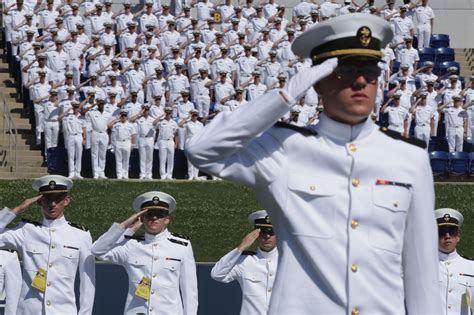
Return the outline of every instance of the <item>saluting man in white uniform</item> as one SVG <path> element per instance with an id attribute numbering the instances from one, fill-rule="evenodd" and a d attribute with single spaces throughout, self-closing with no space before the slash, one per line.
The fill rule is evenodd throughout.
<path id="1" fill-rule="evenodd" d="M 243 297 L 240 314 L 244 315 L 251 314 L 255 315 L 259 314 L 263 315 L 268 314 L 269 305 L 278 264 L 278 250 L 276 246 L 277 239 L 274 233 L 272 224 L 270 218 L 265 210 L 260 210 L 251 214 L 248 218 L 249 222 L 254 225 L 254 230 L 244 237 L 239 246 L 221 258 L 212 269 L 211 276 L 214 280 L 226 283 L 236 280 L 238 281 L 242 290 Z M 246 251 L 256 240 L 258 244 L 257 252 Z"/>
<path id="2" fill-rule="evenodd" d="M 178 125 L 180 128 L 184 128 L 185 132 L 185 137 L 186 141 L 188 141 L 203 128 L 203 124 L 198 120 L 199 114 L 198 110 L 192 108 L 189 112 L 189 117 L 182 119 Z M 188 180 L 199 180 L 198 173 L 199 175 L 199 169 L 197 168 L 188 160 L 187 162 L 188 170 Z"/>
<path id="3" fill-rule="evenodd" d="M 153 154 L 154 150 L 154 143 L 156 132 L 156 128 L 153 123 L 155 119 L 150 115 L 150 105 L 147 103 L 142 106 L 142 111 L 130 119 L 132 123 L 136 122 L 137 131 L 139 152 L 140 166 L 140 172 L 139 179 L 152 179 Z"/>
<path id="4" fill-rule="evenodd" d="M 121 109 L 119 118 L 118 118 L 110 122 L 109 127 L 112 131 L 112 136 L 113 140 L 116 163 L 116 171 L 117 179 L 128 179 L 130 157 L 132 146 L 134 146 L 136 142 L 136 129 L 134 125 L 128 121 L 128 111 L 125 109 Z"/>
<path id="5" fill-rule="evenodd" d="M 232 112 L 222 112 L 187 144 L 187 155 L 193 164 L 206 173 L 255 188 L 259 202 L 268 210 L 278 237 L 279 265 L 268 314 L 438 314 L 442 311 L 439 299 L 436 223 L 434 215 L 434 195 L 431 166 L 422 142 L 376 126 L 370 117 L 374 107 L 377 90 L 377 81 L 381 73 L 378 63 L 382 57 L 381 49 L 391 41 L 393 33 L 389 24 L 378 16 L 354 13 L 333 18 L 319 23 L 297 37 L 292 47 L 297 56 L 311 59 L 314 66 L 295 75 L 283 89 L 272 91 Z M 324 102 L 324 110 L 317 125 L 304 127 L 276 123 L 312 86 Z"/>
<path id="6" fill-rule="evenodd" d="M 0 212 L 0 248 L 6 248 L 13 249 L 19 252 L 23 258 L 23 279 L 18 314 L 82 314 L 87 315 L 92 313 L 95 290 L 95 264 L 94 257 L 91 252 L 92 239 L 88 230 L 82 226 L 66 221 L 64 214 L 65 209 L 72 201 L 69 192 L 73 184 L 71 180 L 59 175 L 47 175 L 33 181 L 33 189 L 38 192 L 37 196 L 26 199 L 19 205 L 11 209 L 5 207 Z M 14 229 L 4 231 L 5 227 L 35 202 L 42 208 L 43 218 L 42 222 L 35 222 L 23 219 Z M 74 288 L 75 278 L 79 272 L 80 285 L 79 292 L 79 309 L 77 308 Z"/>
<path id="7" fill-rule="evenodd" d="M 98 258 L 124 266 L 128 275 L 129 283 L 127 299 L 124 314 L 145 314 L 190 315 L 197 314 L 198 302 L 196 267 L 191 242 L 183 236 L 168 231 L 167 227 L 171 220 L 170 214 L 176 209 L 176 200 L 168 194 L 157 191 L 151 191 L 138 196 L 133 203 L 133 207 L 136 213 L 120 224 L 116 223 L 94 243 L 92 251 Z M 140 220 L 144 223 L 145 233 L 144 237 L 126 237 L 126 242 L 118 242 L 126 230 Z"/>
<path id="8" fill-rule="evenodd" d="M 165 107 L 164 111 L 165 113 L 165 117 L 159 117 L 155 119 L 154 123 L 157 127 L 158 131 L 158 135 L 157 142 L 159 151 L 159 155 L 160 173 L 161 179 L 172 179 L 173 172 L 174 166 L 174 157 L 175 149 L 177 145 L 175 141 L 179 140 L 177 136 L 178 124 L 172 119 L 172 115 L 173 109 L 170 107 Z"/>
<path id="9" fill-rule="evenodd" d="M 18 304 L 20 299 L 22 275 L 21 270 L 20 264 L 18 258 L 17 253 L 6 250 L 0 250 L 0 296 L 5 292 L 6 298 L 4 309 L 4 315 L 17 315 Z"/>
<path id="10" fill-rule="evenodd" d="M 80 115 L 80 105 L 78 101 L 73 100 L 71 103 L 71 108 L 64 112 L 59 116 L 59 120 L 62 121 L 63 131 L 65 135 L 65 144 L 68 155 L 68 164 L 69 174 L 68 178 L 73 179 L 73 178 L 82 179 L 81 173 L 82 165 L 82 156 L 83 146 L 86 141 L 86 126 L 84 117 Z"/>
<path id="11" fill-rule="evenodd" d="M 439 286 L 443 310 L 442 314 L 449 315 L 469 315 L 473 313 L 474 275 L 474 260 L 465 258 L 458 253 L 456 248 L 461 239 L 461 226 L 464 220 L 463 216 L 459 211 L 449 208 L 442 208 L 435 211 L 438 226 L 439 244 Z"/>

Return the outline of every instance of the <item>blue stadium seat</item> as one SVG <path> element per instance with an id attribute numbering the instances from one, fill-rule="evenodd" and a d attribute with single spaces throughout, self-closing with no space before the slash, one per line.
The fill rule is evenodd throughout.
<path id="1" fill-rule="evenodd" d="M 428 145 L 428 152 L 431 152 L 436 151 L 437 141 L 437 137 L 431 137 Z"/>
<path id="2" fill-rule="evenodd" d="M 450 45 L 450 39 L 449 35 L 445 34 L 432 34 L 431 38 L 430 39 L 430 47 L 435 48 L 445 47 L 449 47 Z"/>
<path id="3" fill-rule="evenodd" d="M 446 47 L 441 47 L 443 48 L 437 48 L 436 51 L 436 62 L 455 61 L 455 54 L 454 49 Z"/>
<path id="4" fill-rule="evenodd" d="M 457 67 L 458 70 L 456 74 L 459 75 L 460 65 L 458 62 L 452 61 L 445 61 L 445 62 L 438 63 L 439 67 L 440 66 L 441 71 L 441 75 L 443 75 L 447 73 L 447 69 L 450 67 Z"/>
<path id="5" fill-rule="evenodd" d="M 436 54 L 436 49 L 432 48 L 424 47 L 426 48 L 422 48 L 418 49 L 418 53 L 420 58 L 420 62 L 430 61 L 435 62 Z"/>
<path id="6" fill-rule="evenodd" d="M 453 152 L 449 153 L 449 173 L 453 175 L 458 175 L 458 176 L 467 174 L 469 170 L 469 153 L 463 152 Z"/>
<path id="7" fill-rule="evenodd" d="M 400 67 L 400 62 L 396 61 L 394 61 L 393 64 L 392 69 L 392 73 L 395 73 L 399 71 Z"/>
<path id="8" fill-rule="evenodd" d="M 474 152 L 471 152 L 470 155 L 470 174 L 473 175 L 474 175 Z"/>
<path id="9" fill-rule="evenodd" d="M 48 174 L 56 174 L 63 175 L 67 176 L 68 171 L 68 167 L 67 162 L 68 164 L 67 150 L 62 147 L 55 147 L 47 149 L 47 158 Z"/>
<path id="10" fill-rule="evenodd" d="M 449 157 L 448 152 L 440 151 L 434 151 L 430 153 L 430 162 L 432 169 L 434 175 L 443 175 L 447 173 L 448 169 L 449 161 Z"/>

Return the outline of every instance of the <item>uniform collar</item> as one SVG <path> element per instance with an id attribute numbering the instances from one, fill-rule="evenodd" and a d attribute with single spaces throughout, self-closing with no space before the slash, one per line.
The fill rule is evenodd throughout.
<path id="1" fill-rule="evenodd" d="M 346 124 L 338 122 L 330 118 L 323 113 L 320 118 L 319 123 L 314 127 L 319 133 L 323 134 L 332 140 L 337 143 L 343 144 L 355 141 L 360 140 L 370 135 L 375 129 L 375 125 L 372 120 L 368 117 L 365 121 L 359 124 L 353 126 Z"/>
<path id="2" fill-rule="evenodd" d="M 439 257 L 440 261 L 445 261 L 452 260 L 458 257 L 459 257 L 459 255 L 456 250 L 448 254 L 444 253 L 440 251 L 439 252 Z"/>
<path id="3" fill-rule="evenodd" d="M 61 217 L 61 218 L 53 220 L 49 219 L 43 218 L 42 225 L 43 227 L 47 227 L 47 228 L 60 226 L 66 224 L 67 222 L 64 216 Z"/>
<path id="4" fill-rule="evenodd" d="M 256 252 L 257 252 L 257 256 L 261 258 L 268 259 L 276 257 L 276 256 L 278 253 L 277 247 L 275 246 L 276 247 L 269 252 L 266 252 L 258 248 Z"/>
<path id="5" fill-rule="evenodd" d="M 160 233 L 155 235 L 147 233 L 145 233 L 145 243 L 152 243 L 166 239 L 168 237 L 169 233 L 167 229 L 164 230 L 164 231 Z"/>

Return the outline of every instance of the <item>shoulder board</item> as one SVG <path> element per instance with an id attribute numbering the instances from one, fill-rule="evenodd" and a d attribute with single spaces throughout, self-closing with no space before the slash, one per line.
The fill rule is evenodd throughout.
<path id="1" fill-rule="evenodd" d="M 460 254 L 461 257 L 468 260 L 474 260 L 474 258 L 472 257 L 467 256 L 463 255 Z"/>
<path id="2" fill-rule="evenodd" d="M 4 251 L 12 253 L 15 251 L 11 249 L 0 249 L 2 251 Z"/>
<path id="3" fill-rule="evenodd" d="M 169 241 L 180 245 L 187 246 L 188 246 L 188 243 L 184 241 L 179 240 L 171 238 L 168 238 Z"/>
<path id="4" fill-rule="evenodd" d="M 423 149 L 426 149 L 426 143 L 423 141 L 413 137 L 406 137 L 402 135 L 402 134 L 395 131 L 389 129 L 385 127 L 381 127 L 379 130 L 386 135 L 397 140 L 401 140 L 405 142 L 419 147 Z"/>
<path id="5" fill-rule="evenodd" d="M 298 132 L 304 135 L 305 136 L 314 136 L 318 135 L 318 132 L 316 130 L 304 127 L 301 127 L 293 125 L 283 122 L 280 121 L 276 123 L 275 122 L 274 127 L 281 128 L 285 128 L 293 130 Z"/>
<path id="6" fill-rule="evenodd" d="M 42 226 L 42 223 L 35 221 L 34 221 L 24 218 L 21 219 L 22 222 L 32 224 L 36 226 Z"/>
<path id="7" fill-rule="evenodd" d="M 141 241 L 145 240 L 145 237 L 142 235 L 136 235 L 138 236 L 132 235 L 125 235 L 124 238 L 127 239 L 131 239 L 139 241 Z"/>
<path id="8" fill-rule="evenodd" d="M 179 234 L 174 232 L 170 232 L 171 235 L 175 237 L 181 238 L 186 240 L 190 240 L 188 239 L 190 238 L 184 235 Z"/>
<path id="9" fill-rule="evenodd" d="M 69 225 L 78 229 L 85 231 L 89 231 L 90 230 L 86 227 L 82 225 L 73 223 L 72 222 L 68 222 Z"/>
<path id="10" fill-rule="evenodd" d="M 257 253 L 254 251 L 244 251 L 240 254 L 243 255 L 254 255 Z"/>

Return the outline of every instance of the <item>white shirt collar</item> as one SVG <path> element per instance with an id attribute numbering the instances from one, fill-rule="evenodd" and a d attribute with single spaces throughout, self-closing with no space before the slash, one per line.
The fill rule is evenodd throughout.
<path id="1" fill-rule="evenodd" d="M 440 251 L 439 252 L 439 257 L 440 261 L 445 261 L 452 260 L 458 257 L 459 257 L 459 255 L 456 250 L 452 252 L 447 254 Z"/>
<path id="2" fill-rule="evenodd" d="M 42 225 L 43 227 L 47 227 L 47 228 L 60 226 L 68 223 L 63 215 L 61 218 L 53 220 L 45 218 L 43 218 Z"/>
<path id="3" fill-rule="evenodd" d="M 375 124 L 373 122 L 369 117 L 363 122 L 359 124 L 353 126 L 346 124 L 338 122 L 330 118 L 323 113 L 320 118 L 319 123 L 314 127 L 319 133 L 323 134 L 332 140 L 336 143 L 340 144 L 344 144 L 348 142 L 358 141 L 370 135 L 376 128 Z"/>
<path id="4" fill-rule="evenodd" d="M 268 252 L 264 251 L 259 248 L 258 248 L 256 252 L 258 257 L 266 259 L 273 258 L 277 255 L 278 251 L 276 245 L 272 250 Z"/>
<path id="5" fill-rule="evenodd" d="M 168 237 L 169 233 L 167 229 L 166 229 L 160 233 L 155 235 L 147 233 L 145 233 L 145 243 L 151 243 L 164 240 L 165 239 Z"/>

